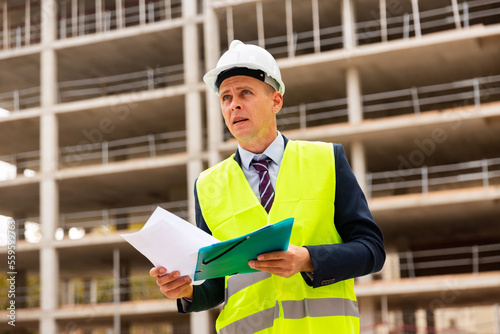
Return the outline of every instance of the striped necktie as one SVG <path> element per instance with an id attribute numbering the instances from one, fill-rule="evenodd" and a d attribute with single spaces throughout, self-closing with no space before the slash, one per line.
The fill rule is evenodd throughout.
<path id="1" fill-rule="evenodd" d="M 259 176 L 259 190 L 261 199 L 261 203 L 265 210 L 269 213 L 270 210 L 273 203 L 274 197 L 274 190 L 270 179 L 268 165 L 268 158 L 263 160 L 252 160 L 252 164 L 257 171 Z"/>

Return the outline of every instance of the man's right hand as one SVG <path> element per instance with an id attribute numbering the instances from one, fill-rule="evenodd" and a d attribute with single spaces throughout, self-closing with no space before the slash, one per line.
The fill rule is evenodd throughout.
<path id="1" fill-rule="evenodd" d="M 160 286 L 160 290 L 166 297 L 174 299 L 182 298 L 193 299 L 193 286 L 191 285 L 192 281 L 189 276 L 180 276 L 180 271 L 174 271 L 168 274 L 167 271 L 164 267 L 155 267 L 150 270 L 150 277 L 156 277 L 156 283 Z"/>

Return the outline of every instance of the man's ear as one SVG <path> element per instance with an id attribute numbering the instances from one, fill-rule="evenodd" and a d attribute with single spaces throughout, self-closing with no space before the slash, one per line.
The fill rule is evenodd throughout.
<path id="1" fill-rule="evenodd" d="M 273 109 L 274 113 L 278 113 L 281 109 L 283 105 L 283 97 L 281 93 L 277 91 L 276 90 L 273 94 L 272 98 L 273 102 Z"/>

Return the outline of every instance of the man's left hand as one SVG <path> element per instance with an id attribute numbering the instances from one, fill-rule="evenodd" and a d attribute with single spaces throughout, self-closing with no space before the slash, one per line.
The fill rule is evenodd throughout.
<path id="1" fill-rule="evenodd" d="M 300 272 L 311 272 L 314 270 L 309 251 L 304 247 L 300 247 L 290 244 L 287 251 L 278 251 L 266 253 L 258 255 L 257 260 L 253 260 L 249 261 L 249 266 L 254 269 L 270 273 L 279 276 L 287 278 L 292 276 Z"/>

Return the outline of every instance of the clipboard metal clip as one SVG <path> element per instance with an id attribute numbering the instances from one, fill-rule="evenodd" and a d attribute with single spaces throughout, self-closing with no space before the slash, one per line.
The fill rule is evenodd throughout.
<path id="1" fill-rule="evenodd" d="M 232 250 L 239 245 L 250 238 L 250 236 L 246 236 L 246 237 L 236 243 L 218 255 L 209 260 L 203 260 L 202 264 L 205 265 L 206 265 L 214 261 L 228 253 L 228 252 Z M 202 271 L 201 269 L 200 271 Z"/>

